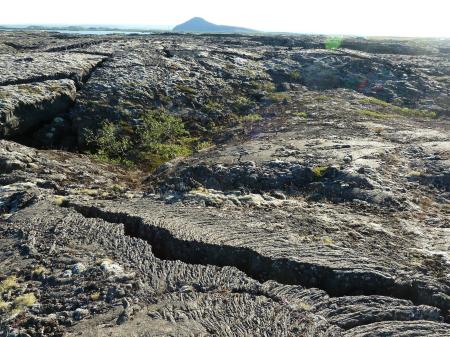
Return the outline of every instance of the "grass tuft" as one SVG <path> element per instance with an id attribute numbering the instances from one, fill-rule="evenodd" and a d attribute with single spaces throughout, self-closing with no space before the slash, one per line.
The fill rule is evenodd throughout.
<path id="1" fill-rule="evenodd" d="M 328 167 L 326 166 L 319 166 L 312 168 L 312 171 L 315 177 L 317 178 L 321 178 L 325 174 L 328 169 Z"/>
<path id="2" fill-rule="evenodd" d="M 239 116 L 239 120 L 242 122 L 255 122 L 259 121 L 263 119 L 261 115 L 254 113 L 256 114 L 251 114 L 243 116 Z"/>
<path id="3" fill-rule="evenodd" d="M 37 302 L 37 300 L 34 294 L 35 293 L 27 293 L 25 294 L 24 294 L 15 298 L 13 302 L 13 306 L 16 308 L 22 308 L 29 307 L 33 305 Z"/>
<path id="4" fill-rule="evenodd" d="M 5 292 L 13 288 L 17 287 L 17 285 L 18 285 L 16 276 L 10 276 L 8 277 L 0 283 L 0 294 Z"/>

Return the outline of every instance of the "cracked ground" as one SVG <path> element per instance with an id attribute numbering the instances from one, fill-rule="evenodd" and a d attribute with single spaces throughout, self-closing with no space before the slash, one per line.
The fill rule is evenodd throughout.
<path id="1" fill-rule="evenodd" d="M 86 37 L 49 33 L 0 33 L 0 290 L 0 336 L 320 336 L 377 337 L 450 336 L 450 145 L 448 40 L 430 41 L 427 48 L 415 41 L 346 40 L 339 49 L 325 50 L 322 37 L 175 35 Z M 141 166 L 130 168 L 87 154 L 84 129 L 97 127 L 105 118 L 134 124 L 148 108 L 163 108 L 182 119 L 190 133 L 208 140 L 208 146 L 148 170 Z"/>

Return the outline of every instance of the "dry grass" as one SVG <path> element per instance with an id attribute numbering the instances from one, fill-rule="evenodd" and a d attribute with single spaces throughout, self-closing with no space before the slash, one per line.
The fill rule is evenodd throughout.
<path id="1" fill-rule="evenodd" d="M 13 288 L 17 287 L 17 285 L 18 285 L 16 276 L 10 276 L 8 277 L 0 283 L 0 294 L 5 292 Z"/>

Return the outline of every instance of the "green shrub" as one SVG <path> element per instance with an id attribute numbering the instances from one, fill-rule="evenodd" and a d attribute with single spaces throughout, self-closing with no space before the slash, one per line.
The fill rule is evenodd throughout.
<path id="1" fill-rule="evenodd" d="M 275 90 L 275 86 L 273 82 L 264 80 L 256 81 L 257 80 L 253 81 L 249 84 L 255 89 L 257 89 L 262 90 L 268 92 L 272 92 Z"/>
<path id="2" fill-rule="evenodd" d="M 213 144 L 211 141 L 199 141 L 201 142 L 197 142 L 195 146 L 195 150 L 198 151 L 208 148 L 214 145 Z"/>
<path id="3" fill-rule="evenodd" d="M 208 100 L 204 105 L 202 109 L 204 111 L 208 113 L 211 113 L 221 111 L 223 108 L 223 104 L 220 102 L 212 100 Z"/>
<path id="4" fill-rule="evenodd" d="M 131 125 L 123 121 L 118 122 L 104 121 L 95 134 L 92 130 L 87 130 L 89 143 L 94 147 L 96 155 L 99 159 L 114 163 L 118 163 L 126 165 L 136 165 L 149 167 L 152 169 L 165 162 L 179 156 L 186 156 L 192 153 L 192 139 L 187 132 L 181 119 L 167 113 L 161 109 L 156 110 L 149 110 L 143 114 L 138 125 Z"/>
<path id="5" fill-rule="evenodd" d="M 313 96 L 313 101 L 317 101 L 322 102 L 327 101 L 333 99 L 332 97 L 324 95 L 319 95 L 314 97 Z"/>
<path id="6" fill-rule="evenodd" d="M 29 307 L 33 305 L 38 301 L 33 293 L 26 293 L 14 299 L 13 304 L 16 308 L 22 308 Z"/>
<path id="7" fill-rule="evenodd" d="M 340 47 L 343 41 L 343 38 L 339 37 L 328 37 L 325 42 L 324 44 L 326 49 L 336 49 Z"/>
<path id="8" fill-rule="evenodd" d="M 120 126 L 110 121 L 103 121 L 99 130 L 95 136 L 92 131 L 88 131 L 88 132 L 86 137 L 89 143 L 93 143 L 97 150 L 97 154 L 101 157 L 120 160 L 125 159 L 127 155 L 130 150 L 132 144 L 130 138 L 124 137 L 121 131 Z"/>
<path id="9" fill-rule="evenodd" d="M 233 106 L 234 108 L 238 110 L 241 110 L 251 105 L 252 101 L 248 98 L 244 96 L 238 96 L 234 99 Z"/>

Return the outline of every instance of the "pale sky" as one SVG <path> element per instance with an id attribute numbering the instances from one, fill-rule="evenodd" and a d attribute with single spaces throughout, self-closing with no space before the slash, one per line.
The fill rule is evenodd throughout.
<path id="1" fill-rule="evenodd" d="M 266 31 L 335 34 L 346 34 L 386 36 L 427 36 L 450 37 L 450 0 L 277 0 L 254 0 L 164 0 L 158 1 L 146 0 L 71 0 L 2 0 L 0 8 L 0 24 L 58 24 L 71 25 L 75 24 L 146 25 L 171 27 L 198 15 L 213 23 L 240 26 Z"/>

